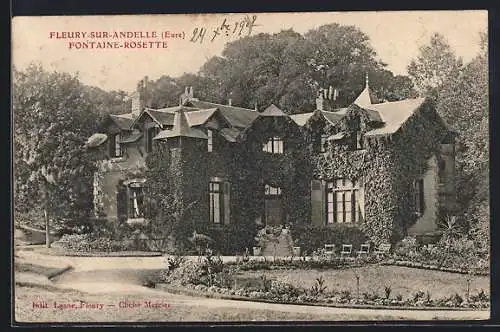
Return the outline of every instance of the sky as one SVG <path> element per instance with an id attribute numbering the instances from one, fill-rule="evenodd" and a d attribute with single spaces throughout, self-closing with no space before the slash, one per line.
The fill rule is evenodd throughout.
<path id="1" fill-rule="evenodd" d="M 388 64 L 387 68 L 395 74 L 406 74 L 406 68 L 410 60 L 418 56 L 419 47 L 428 43 L 432 34 L 437 32 L 445 36 L 454 51 L 466 62 L 472 59 L 479 51 L 479 32 L 487 32 L 487 11 L 405 11 L 285 13 L 141 15 L 14 17 L 12 24 L 12 61 L 16 69 L 21 70 L 32 62 L 40 63 L 45 69 L 76 73 L 84 84 L 97 86 L 105 90 L 123 90 L 132 93 L 140 79 L 147 75 L 152 81 L 164 75 L 176 77 L 186 72 L 195 73 L 210 58 L 221 54 L 225 44 L 249 34 L 274 33 L 288 29 L 303 33 L 323 25 L 333 23 L 356 26 L 370 38 L 370 42 L 377 54 L 377 58 Z M 107 32 L 111 35 L 116 32 L 128 32 L 128 36 L 101 38 L 91 38 L 92 31 L 98 37 L 98 33 Z M 225 21 L 229 29 L 227 35 L 222 33 L 211 40 L 217 27 Z M 190 40 L 195 31 L 199 32 L 203 27 L 206 32 L 202 42 Z M 251 31 L 241 22 L 255 17 L 254 26 Z M 109 42 L 106 48 L 90 49 L 92 41 L 97 48 L 97 42 Z M 149 48 L 137 48 L 137 42 L 146 42 Z M 180 38 L 165 37 L 167 30 L 170 36 L 177 34 Z"/>

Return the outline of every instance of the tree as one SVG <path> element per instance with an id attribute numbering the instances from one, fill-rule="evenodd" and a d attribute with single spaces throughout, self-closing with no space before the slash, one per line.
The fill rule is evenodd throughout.
<path id="1" fill-rule="evenodd" d="M 81 224 L 89 215 L 92 209 L 91 188 L 95 162 L 85 153 L 84 144 L 87 138 L 94 132 L 96 124 L 95 119 L 96 112 L 88 92 L 75 76 L 63 73 L 45 71 L 41 66 L 32 64 L 24 71 L 14 70 L 13 87 L 14 151 L 15 211 L 21 213 L 36 209 L 43 211 L 47 235 L 47 247 L 50 243 L 48 237 L 49 219 L 60 220 Z"/>
<path id="2" fill-rule="evenodd" d="M 418 87 L 421 93 L 427 94 L 436 100 L 437 111 L 447 123 L 458 135 L 456 151 L 457 177 L 457 197 L 460 208 L 457 212 L 465 215 L 472 236 L 481 247 L 486 248 L 489 241 L 489 139 L 488 125 L 489 107 L 488 84 L 488 58 L 486 33 L 481 33 L 480 53 L 467 64 L 462 65 L 461 60 L 457 58 L 443 36 L 437 34 L 433 35 L 430 45 L 422 47 L 420 56 L 411 62 L 408 68 L 410 75 Z"/>
<path id="3" fill-rule="evenodd" d="M 456 78 L 462 66 L 462 60 L 456 56 L 454 52 L 451 48 L 445 37 L 437 33 L 431 35 L 430 43 L 419 48 L 420 53 L 418 57 L 410 62 L 407 69 L 410 76 L 413 80 L 418 91 L 422 95 L 430 96 L 437 98 L 436 94 L 440 91 L 443 85 L 447 82 Z"/>

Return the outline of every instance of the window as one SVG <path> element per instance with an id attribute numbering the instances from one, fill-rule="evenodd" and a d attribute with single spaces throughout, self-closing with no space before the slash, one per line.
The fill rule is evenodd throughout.
<path id="1" fill-rule="evenodd" d="M 144 217 L 143 211 L 144 205 L 144 195 L 142 183 L 138 182 L 133 182 L 128 185 L 128 195 L 129 199 L 128 210 L 128 219 L 140 218 Z"/>
<path id="2" fill-rule="evenodd" d="M 359 222 L 361 218 L 360 204 L 359 199 L 359 185 L 357 181 L 352 182 L 346 178 L 342 178 L 327 182 L 326 191 L 326 220 L 327 224 L 338 223 L 352 223 Z"/>
<path id="3" fill-rule="evenodd" d="M 281 188 L 279 187 L 273 187 L 267 184 L 266 183 L 264 190 L 264 194 L 267 196 L 277 196 L 281 195 Z"/>
<path id="4" fill-rule="evenodd" d="M 414 187 L 414 201 L 415 211 L 420 215 L 422 215 L 424 211 L 424 184 L 423 179 L 417 179 L 419 180 L 415 180 L 413 185 Z"/>
<path id="5" fill-rule="evenodd" d="M 357 131 L 356 134 L 356 149 L 363 149 L 363 138 L 360 131 Z"/>
<path id="6" fill-rule="evenodd" d="M 282 138 L 278 137 L 273 137 L 269 139 L 269 140 L 263 147 L 263 151 L 266 152 L 278 154 L 282 154 L 283 152 L 283 142 Z"/>
<path id="7" fill-rule="evenodd" d="M 215 179 L 209 183 L 209 201 L 210 223 L 216 224 L 229 223 L 229 202 L 230 186 L 229 182 L 221 181 Z"/>
<path id="8" fill-rule="evenodd" d="M 318 134 L 315 138 L 313 144 L 314 144 L 313 148 L 316 153 L 322 153 L 326 152 L 327 143 L 328 141 L 327 140 L 329 136 L 325 134 Z"/>
<path id="9" fill-rule="evenodd" d="M 212 130 L 208 129 L 207 131 L 208 141 L 208 152 L 212 152 L 213 150 L 213 134 Z"/>
<path id="10" fill-rule="evenodd" d="M 120 142 L 121 136 L 121 134 L 119 133 L 111 136 L 110 143 L 110 155 L 112 158 L 121 157 L 122 155 L 122 151 Z"/>
<path id="11" fill-rule="evenodd" d="M 154 142 L 153 138 L 158 134 L 160 128 L 156 127 L 152 127 L 152 128 L 147 129 L 146 134 L 147 132 L 146 139 L 146 152 L 149 153 L 153 151 L 154 146 Z"/>

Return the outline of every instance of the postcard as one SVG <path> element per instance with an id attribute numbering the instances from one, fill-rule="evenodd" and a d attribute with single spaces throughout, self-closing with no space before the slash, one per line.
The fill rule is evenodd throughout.
<path id="1" fill-rule="evenodd" d="M 14 263 L 13 302 L 15 323 L 106 323 L 212 322 L 216 323 L 456 320 L 486 320 L 490 318 L 489 114 L 488 95 L 488 11 L 393 11 L 169 14 L 153 15 L 21 16 L 12 18 L 12 95 L 14 214 L 13 222 Z"/>

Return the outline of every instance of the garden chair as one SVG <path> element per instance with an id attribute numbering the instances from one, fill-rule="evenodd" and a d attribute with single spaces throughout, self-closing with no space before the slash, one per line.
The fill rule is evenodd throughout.
<path id="1" fill-rule="evenodd" d="M 342 246 L 341 257 L 342 259 L 347 258 L 353 258 L 351 257 L 352 251 L 352 244 L 343 244 Z"/>
<path id="2" fill-rule="evenodd" d="M 381 244 L 375 249 L 374 254 L 375 254 L 377 258 L 384 257 L 385 257 L 388 255 L 391 248 L 391 244 L 386 243 L 382 243 L 384 244 Z"/>
<path id="3" fill-rule="evenodd" d="M 324 247 L 324 253 L 325 257 L 332 259 L 335 254 L 335 244 L 325 244 Z"/>
<path id="4" fill-rule="evenodd" d="M 357 253 L 358 254 L 358 258 L 361 258 L 364 254 L 367 257 L 370 251 L 370 244 L 361 244 L 360 249 Z"/>

